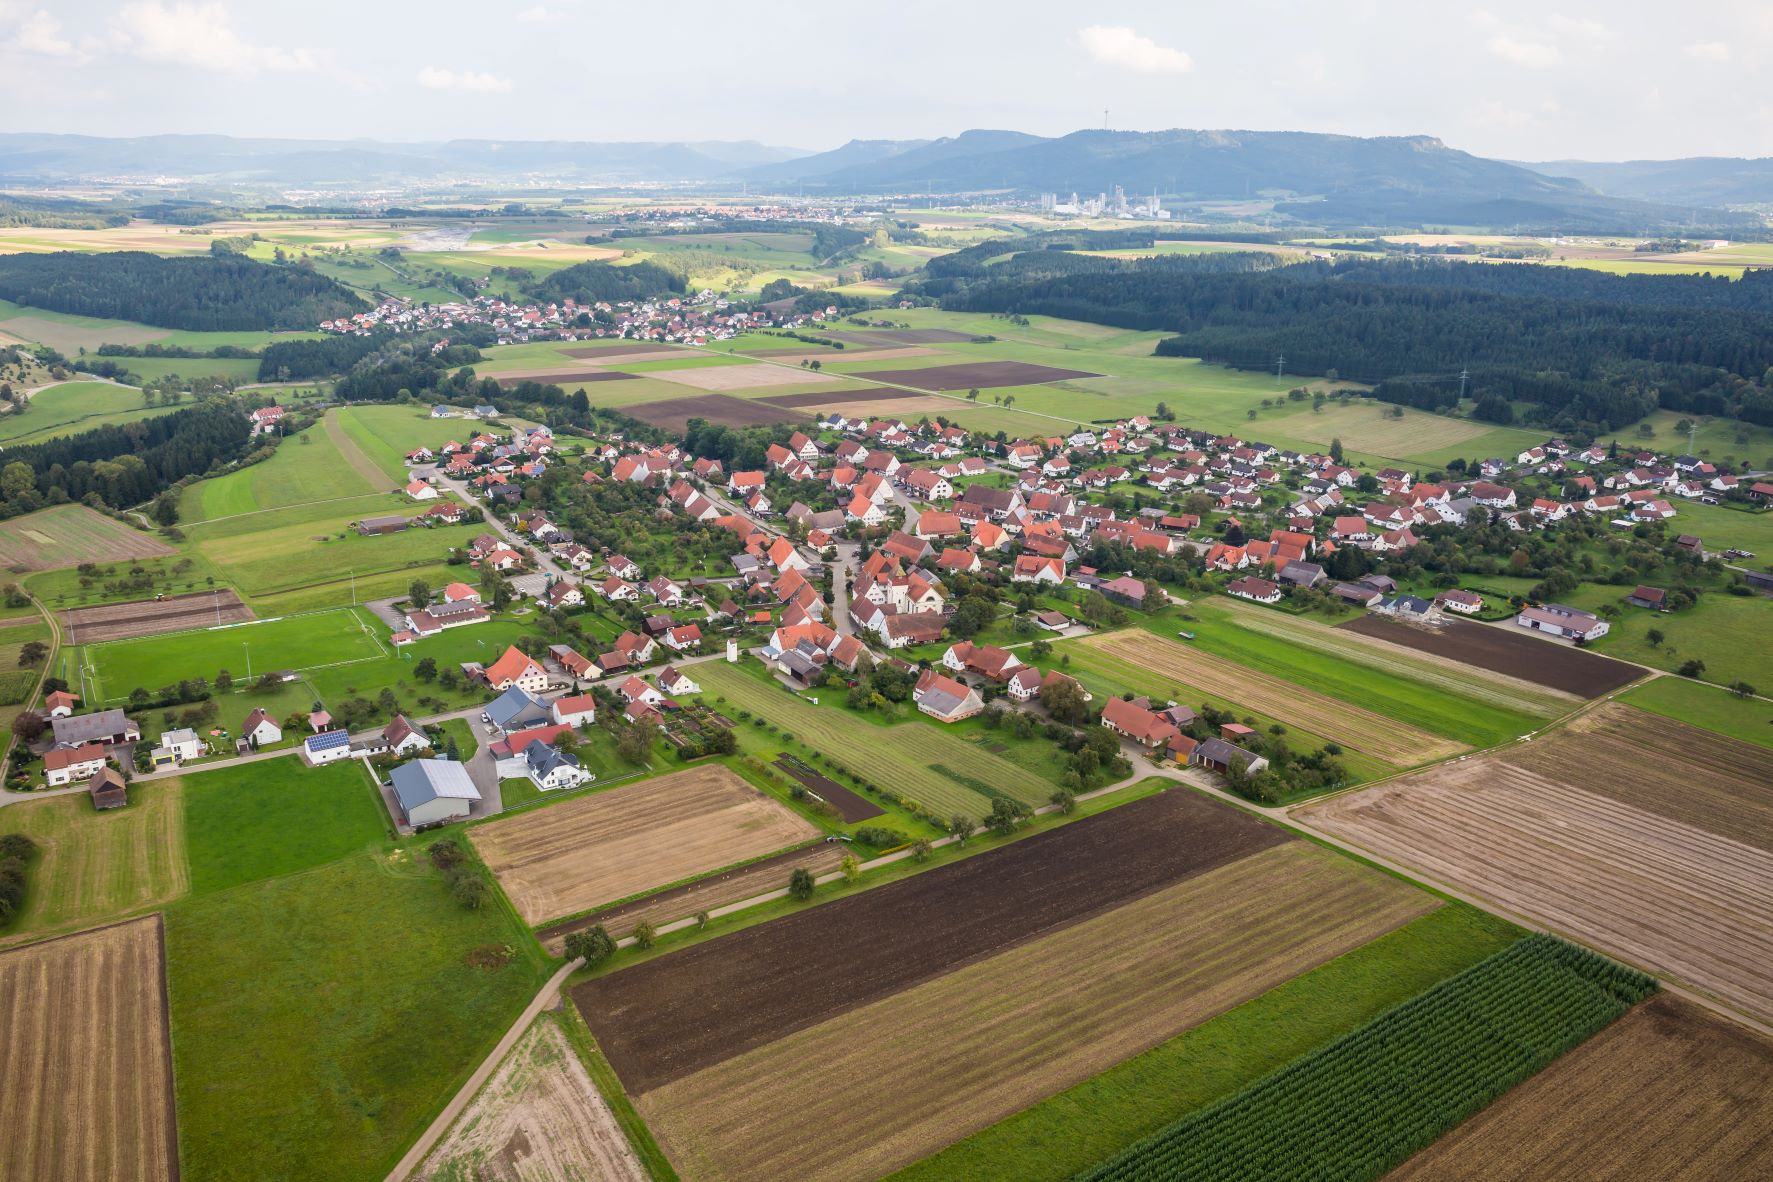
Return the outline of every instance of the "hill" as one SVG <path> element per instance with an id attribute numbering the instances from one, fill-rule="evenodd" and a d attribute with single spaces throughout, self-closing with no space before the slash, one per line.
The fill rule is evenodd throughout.
<path id="1" fill-rule="evenodd" d="M 230 254 L 171 258 L 140 252 L 55 252 L 39 254 L 0 255 L 0 297 L 21 304 L 65 313 L 124 320 L 189 331 L 228 331 L 313 328 L 319 321 L 368 309 L 368 303 L 331 279 L 298 267 L 275 266 Z"/>
<path id="2" fill-rule="evenodd" d="M 1697 157 L 1658 161 L 1595 162 L 1567 160 L 1525 164 L 1521 166 L 1549 176 L 1573 179 L 1610 196 L 1678 205 L 1720 207 L 1773 202 L 1773 158 Z"/>

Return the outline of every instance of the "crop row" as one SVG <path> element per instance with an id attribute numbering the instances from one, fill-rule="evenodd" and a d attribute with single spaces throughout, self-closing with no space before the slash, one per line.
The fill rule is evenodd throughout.
<path id="1" fill-rule="evenodd" d="M 1615 1019 L 1657 988 L 1654 979 L 1551 936 L 1530 936 L 1230 1096 L 1180 1120 L 1082 1175 L 1083 1182 L 1236 1182 L 1258 1177 L 1273 1182 L 1362 1182 L 1377 1178 Z"/>

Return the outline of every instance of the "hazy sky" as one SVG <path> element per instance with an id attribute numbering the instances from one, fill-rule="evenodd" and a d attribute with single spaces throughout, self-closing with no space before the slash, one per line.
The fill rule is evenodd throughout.
<path id="1" fill-rule="evenodd" d="M 1681 4 L 1494 1 L 1467 7 L 1412 0 L 1241 0 L 1237 4 L 914 1 L 831 8 L 728 3 L 618 4 L 602 0 L 391 3 L 340 0 L 0 0 L 0 128 L 113 135 L 190 132 L 334 138 L 746 139 L 819 150 L 852 138 L 927 138 L 985 126 L 1055 135 L 1108 120 L 1113 127 L 1292 129 L 1360 134 L 1431 134 L 1478 154 L 1531 159 L 1773 154 L 1773 0 L 1689 0 Z"/>

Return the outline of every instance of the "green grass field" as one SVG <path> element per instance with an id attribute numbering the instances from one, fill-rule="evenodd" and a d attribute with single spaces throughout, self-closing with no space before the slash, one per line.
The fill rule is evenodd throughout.
<path id="1" fill-rule="evenodd" d="M 982 818 L 991 809 L 988 795 L 956 777 L 964 777 L 974 785 L 984 785 L 1033 805 L 1044 805 L 1055 788 L 1059 768 L 1055 759 L 1054 780 L 1042 777 L 920 719 L 890 727 L 876 726 L 834 705 L 815 706 L 799 696 L 790 695 L 744 669 L 719 663 L 697 666 L 696 677 L 708 698 L 726 696 L 727 704 L 715 703 L 726 714 L 745 708 L 762 715 L 816 750 L 830 752 L 857 774 L 913 800 L 943 816 L 956 812 Z"/>
<path id="2" fill-rule="evenodd" d="M 165 329 L 136 322 L 83 316 L 51 311 L 0 300 L 0 331 L 48 345 L 73 358 L 82 347 L 94 353 L 101 344 L 142 344 L 152 341 L 204 351 L 225 345 L 257 349 L 276 340 L 311 339 L 320 335 L 314 332 L 275 333 L 262 331 L 201 332 Z"/>
<path id="3" fill-rule="evenodd" d="M 1039 1103 L 896 1174 L 893 1182 L 925 1182 L 968 1177 L 1011 1177 L 1037 1182 L 1066 1180 L 1185 1114 L 1223 1097 L 1327 1041 L 1360 1027 L 1388 1008 L 1481 961 L 1520 937 L 1520 930 L 1470 907 L 1450 903 L 1360 948 L 1317 967 L 1102 1074 Z"/>
<path id="4" fill-rule="evenodd" d="M 310 769 L 293 756 L 184 775 L 186 846 L 193 898 L 322 866 L 384 842 L 387 832 L 384 810 L 361 765 L 353 759 Z"/>
<path id="5" fill-rule="evenodd" d="M 120 425 L 169 413 L 176 408 L 145 405 L 141 392 L 136 388 L 95 381 L 75 381 L 51 386 L 32 395 L 25 410 L 0 417 L 0 443 L 13 446 L 40 442 L 108 425 Z"/>
<path id="6" fill-rule="evenodd" d="M 1773 691 L 1773 601 L 1761 596 L 1737 597 L 1714 590 L 1703 595 L 1695 606 L 1681 612 L 1661 613 L 1626 606 L 1612 619 L 1609 633 L 1591 645 L 1597 652 L 1672 672 L 1696 658 L 1706 664 L 1702 679 L 1724 686 L 1742 679 L 1766 692 Z M 1572 606 L 1594 611 L 1609 603 L 1620 604 L 1631 588 L 1586 583 L 1563 599 Z M 1666 638 L 1659 645 L 1651 646 L 1648 634 L 1654 628 Z"/>
<path id="7" fill-rule="evenodd" d="M 388 489 L 374 485 L 349 462 L 321 424 L 283 441 L 269 459 L 190 486 L 180 500 L 180 519 L 185 525 L 268 510 L 385 493 Z"/>
<path id="8" fill-rule="evenodd" d="M 167 909 L 166 940 L 183 1177 L 194 1182 L 236 1179 L 247 1162 L 256 1176 L 295 1180 L 381 1177 L 496 1043 L 549 971 L 542 954 L 500 900 L 474 912 L 458 905 L 414 842 L 391 852 L 363 852 L 311 869 L 194 898 Z M 507 949 L 516 957 L 502 968 L 476 967 L 468 958 L 477 949 Z"/>
<path id="9" fill-rule="evenodd" d="M 451 441 L 464 443 L 480 430 L 477 424 L 461 419 L 432 419 L 428 408 L 395 404 L 366 404 L 341 408 L 338 412 L 338 421 L 348 437 L 392 479 L 404 481 L 406 476 L 405 454 L 421 446 L 436 449 Z"/>
<path id="10" fill-rule="evenodd" d="M 195 632 L 173 633 L 84 646 L 77 651 L 76 667 L 84 672 L 88 703 L 121 702 L 137 687 L 153 689 L 187 678 L 213 678 L 223 667 L 242 680 L 276 670 L 316 671 L 329 666 L 389 658 L 383 637 L 388 629 L 365 610 L 348 608 Z"/>
<path id="11" fill-rule="evenodd" d="M 1679 677 L 1659 677 L 1625 693 L 1620 700 L 1637 707 L 1742 741 L 1773 747 L 1773 703 L 1759 698 L 1741 699 L 1720 688 Z"/>

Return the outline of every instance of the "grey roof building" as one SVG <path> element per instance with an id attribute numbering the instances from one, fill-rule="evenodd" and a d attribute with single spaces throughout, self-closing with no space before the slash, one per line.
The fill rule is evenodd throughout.
<path id="1" fill-rule="evenodd" d="M 404 821 L 415 828 L 425 825 L 468 816 L 473 802 L 481 798 L 465 767 L 457 761 L 421 758 L 396 767 L 391 776 L 391 784 Z"/>
<path id="2" fill-rule="evenodd" d="M 77 745 L 93 741 L 116 744 L 139 741 L 140 729 L 133 721 L 129 720 L 122 709 L 110 709 L 87 714 L 54 718 L 51 723 L 56 744 Z"/>
<path id="3" fill-rule="evenodd" d="M 548 705 L 514 684 L 484 709 L 488 721 L 501 730 L 509 730 L 528 723 L 545 721 L 548 716 Z"/>

